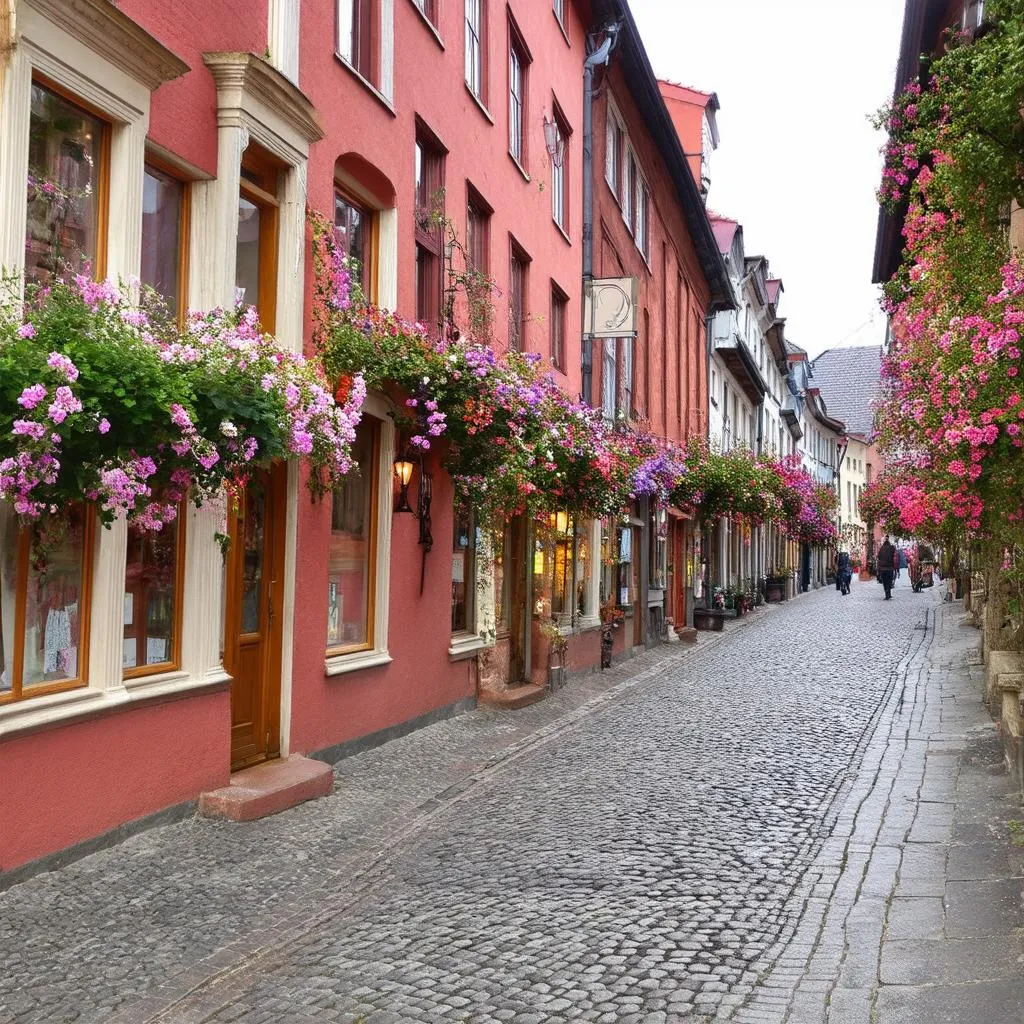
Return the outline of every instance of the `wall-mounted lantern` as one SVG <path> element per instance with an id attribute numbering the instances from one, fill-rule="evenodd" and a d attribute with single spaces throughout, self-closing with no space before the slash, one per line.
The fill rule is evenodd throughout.
<path id="1" fill-rule="evenodd" d="M 403 512 L 414 513 L 408 501 L 408 490 L 414 465 L 407 452 L 394 460 L 394 472 L 400 486 L 400 491 L 397 503 L 394 510 L 397 513 Z"/>

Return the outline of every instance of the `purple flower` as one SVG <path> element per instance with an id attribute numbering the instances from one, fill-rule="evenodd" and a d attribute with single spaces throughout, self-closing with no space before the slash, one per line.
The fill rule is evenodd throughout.
<path id="1" fill-rule="evenodd" d="M 17 333 L 18 337 L 23 338 L 31 338 L 36 336 L 36 328 L 30 323 L 25 323 L 18 328 Z"/>
<path id="2" fill-rule="evenodd" d="M 105 418 L 101 418 L 97 428 L 99 433 L 104 434 L 108 433 L 110 429 L 110 425 L 109 421 Z"/>
<path id="3" fill-rule="evenodd" d="M 47 396 L 47 390 L 45 386 L 41 384 L 36 384 L 29 387 L 25 388 L 17 400 L 19 405 L 26 409 L 32 409 Z"/>

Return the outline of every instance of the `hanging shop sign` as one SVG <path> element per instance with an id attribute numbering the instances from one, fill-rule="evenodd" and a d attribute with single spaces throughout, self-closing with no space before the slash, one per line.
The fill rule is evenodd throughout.
<path id="1" fill-rule="evenodd" d="M 594 338 L 618 338 L 636 334 L 636 319 L 638 279 L 633 277 L 593 279 L 585 291 L 584 332 Z"/>

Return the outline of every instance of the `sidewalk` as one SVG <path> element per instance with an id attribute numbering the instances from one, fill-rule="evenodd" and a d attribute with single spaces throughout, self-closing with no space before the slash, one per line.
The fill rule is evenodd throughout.
<path id="1" fill-rule="evenodd" d="M 927 639 L 902 667 L 887 710 L 814 870 L 819 878 L 795 935 L 785 946 L 766 984 L 734 1019 L 742 1024 L 773 1020 L 801 1024 L 999 1024 L 1024 1020 L 1024 868 L 1024 806 L 1005 769 L 995 725 L 982 702 L 984 685 L 976 630 L 963 623 L 962 602 L 936 606 L 926 621 Z"/>

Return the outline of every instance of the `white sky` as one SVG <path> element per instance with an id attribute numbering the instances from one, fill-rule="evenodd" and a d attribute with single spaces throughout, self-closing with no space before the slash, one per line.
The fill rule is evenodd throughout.
<path id="1" fill-rule="evenodd" d="M 877 215 L 874 193 L 880 179 L 882 134 L 873 131 L 868 119 L 892 95 L 904 4 L 903 0 L 859 0 L 854 6 L 830 0 L 629 0 L 654 70 L 659 77 L 718 94 L 720 144 L 710 163 L 709 209 L 743 223 L 746 254 L 767 256 L 773 275 L 782 277 L 785 289 L 778 311 L 787 320 L 786 337 L 816 355 L 828 348 L 882 343 L 886 321 L 878 306 L 878 288 L 870 283 Z"/>

